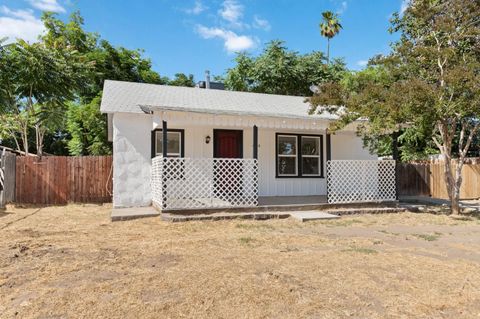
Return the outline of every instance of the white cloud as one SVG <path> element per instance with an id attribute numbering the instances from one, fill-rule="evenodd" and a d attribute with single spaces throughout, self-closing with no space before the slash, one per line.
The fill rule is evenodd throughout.
<path id="1" fill-rule="evenodd" d="M 66 10 L 59 4 L 57 0 L 28 0 L 31 5 L 35 8 L 44 11 L 50 11 L 60 13 L 64 13 Z"/>
<path id="2" fill-rule="evenodd" d="M 400 9 L 400 15 L 403 15 L 404 13 L 407 9 L 410 4 L 410 0 L 402 0 L 401 6 Z"/>
<path id="3" fill-rule="evenodd" d="M 242 35 L 238 35 L 230 30 L 226 30 L 219 28 L 211 27 L 213 28 L 206 27 L 202 25 L 196 25 L 196 31 L 202 38 L 206 39 L 219 38 L 223 40 L 225 49 L 230 53 L 247 50 L 252 48 L 256 46 L 256 40 L 250 36 Z"/>
<path id="4" fill-rule="evenodd" d="M 243 17 L 243 13 L 244 7 L 235 0 L 225 0 L 222 5 L 222 7 L 219 11 L 220 16 L 225 20 L 235 25 L 241 25 L 240 21 L 239 20 Z"/>
<path id="5" fill-rule="evenodd" d="M 343 1 L 342 3 L 341 1 L 340 7 L 341 8 L 337 9 L 337 14 L 342 14 L 347 10 L 348 6 L 348 5 L 347 1 Z"/>
<path id="6" fill-rule="evenodd" d="M 271 26 L 268 20 L 260 18 L 259 16 L 255 15 L 254 18 L 253 27 L 257 28 L 258 29 L 262 29 L 266 31 L 269 31 L 271 28 Z"/>
<path id="7" fill-rule="evenodd" d="M 207 7 L 203 5 L 202 1 L 198 0 L 196 0 L 193 7 L 185 10 L 185 12 L 189 14 L 198 15 L 200 14 L 207 9 Z"/>
<path id="8" fill-rule="evenodd" d="M 5 6 L 1 6 L 0 9 L 1 16 L 0 17 L 0 38 L 7 37 L 9 38 L 8 42 L 13 42 L 17 37 L 30 42 L 35 42 L 40 34 L 44 33 L 45 28 L 41 20 L 35 17 L 32 10 L 12 10 Z"/>
<path id="9" fill-rule="evenodd" d="M 357 62 L 357 65 L 361 67 L 363 67 L 367 66 L 368 62 L 368 60 L 361 60 Z"/>

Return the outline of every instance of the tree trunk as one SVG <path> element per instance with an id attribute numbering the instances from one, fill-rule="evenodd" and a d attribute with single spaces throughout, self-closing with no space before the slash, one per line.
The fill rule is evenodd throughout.
<path id="1" fill-rule="evenodd" d="M 327 64 L 329 64 L 330 60 L 330 38 L 327 38 Z"/>
<path id="2" fill-rule="evenodd" d="M 460 204 L 460 193 L 462 181 L 462 174 L 463 162 L 463 158 L 459 159 L 456 167 L 455 172 L 453 187 L 452 191 L 453 191 L 451 202 L 451 210 L 453 215 L 457 215 L 461 213 Z"/>
<path id="3" fill-rule="evenodd" d="M 43 154 L 43 135 L 42 130 L 40 126 L 40 124 L 36 123 L 38 124 L 35 124 L 36 137 L 37 155 L 41 161 L 41 159 Z"/>
<path id="4" fill-rule="evenodd" d="M 22 135 L 22 139 L 25 155 L 26 156 L 30 155 L 29 154 L 28 134 L 28 127 L 23 127 Z"/>
<path id="5" fill-rule="evenodd" d="M 391 134 L 392 142 L 392 159 L 398 162 L 400 158 L 398 146 L 398 138 L 400 134 L 400 132 L 398 131 L 396 131 Z"/>

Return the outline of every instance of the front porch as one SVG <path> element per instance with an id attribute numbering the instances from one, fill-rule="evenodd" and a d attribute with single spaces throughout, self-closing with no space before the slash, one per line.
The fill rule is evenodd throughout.
<path id="1" fill-rule="evenodd" d="M 162 211 L 179 213 L 183 211 L 204 213 L 210 211 L 240 211 L 245 210 L 254 211 L 299 210 L 320 209 L 325 205 L 343 205 L 369 203 L 396 202 L 396 194 L 395 161 L 361 160 L 331 160 L 327 162 L 327 190 L 326 195 L 300 196 L 260 196 L 259 191 L 259 176 L 258 159 L 208 158 L 172 158 L 159 156 L 152 159 L 151 181 L 153 206 Z"/>

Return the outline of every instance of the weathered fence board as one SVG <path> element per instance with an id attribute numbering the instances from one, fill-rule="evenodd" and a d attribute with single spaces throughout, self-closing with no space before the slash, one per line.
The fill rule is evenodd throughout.
<path id="1" fill-rule="evenodd" d="M 40 160 L 36 157 L 17 157 L 16 168 L 16 202 L 21 203 L 44 204 L 65 204 L 69 202 L 95 202 L 99 203 L 111 201 L 112 180 L 111 176 L 112 160 L 112 156 L 86 156 L 80 157 L 46 156 Z"/>
<path id="2" fill-rule="evenodd" d="M 397 179 L 398 191 L 399 195 L 409 195 L 430 196 L 430 165 L 422 163 L 423 164 L 409 164 L 401 163 L 397 165 Z"/>
<path id="3" fill-rule="evenodd" d="M 444 163 L 440 161 L 435 162 L 417 163 L 402 163 L 397 165 L 397 182 L 399 195 L 409 195 L 430 196 L 434 198 L 448 199 L 448 195 L 446 187 L 446 183 L 444 177 Z M 476 163 L 469 163 L 463 165 L 462 176 L 463 180 L 460 193 L 460 199 L 471 199 L 480 198 L 480 164 Z M 452 168 L 455 169 L 455 162 Z"/>
<path id="4" fill-rule="evenodd" d="M 0 207 L 2 207 L 7 203 L 13 202 L 15 198 L 15 154 L 9 153 L 0 154 Z"/>

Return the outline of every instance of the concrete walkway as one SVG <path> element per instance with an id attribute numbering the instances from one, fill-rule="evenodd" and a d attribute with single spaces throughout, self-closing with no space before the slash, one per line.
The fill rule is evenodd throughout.
<path id="1" fill-rule="evenodd" d="M 337 219 L 341 217 L 340 216 L 324 212 L 314 211 L 305 211 L 303 212 L 296 212 L 290 213 L 291 217 L 302 222 L 310 221 L 315 220 Z"/>

